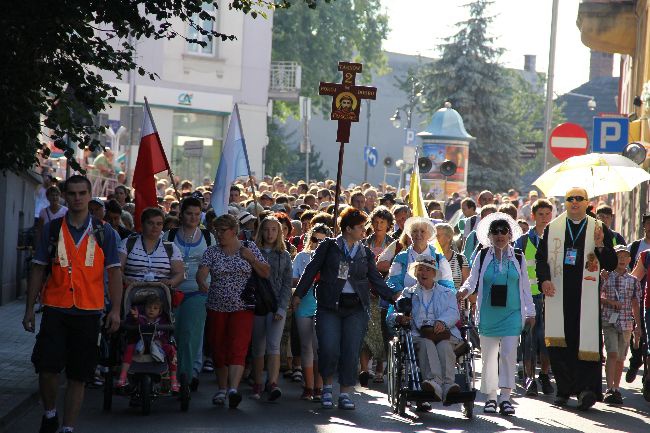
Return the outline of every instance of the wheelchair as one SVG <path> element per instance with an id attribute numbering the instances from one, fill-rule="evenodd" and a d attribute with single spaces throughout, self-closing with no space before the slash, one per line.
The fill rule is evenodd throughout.
<path id="1" fill-rule="evenodd" d="M 388 399 L 391 405 L 392 412 L 401 416 L 405 415 L 407 403 L 438 402 L 442 401 L 432 392 L 424 391 L 421 386 L 421 376 L 419 367 L 417 363 L 417 353 L 414 346 L 410 325 L 404 325 L 396 324 L 396 336 L 389 342 L 388 365 Z M 476 399 L 474 353 L 469 333 L 472 326 L 465 316 L 461 327 L 462 342 L 454 349 L 457 358 L 456 367 L 455 382 L 461 387 L 461 392 L 451 396 L 442 404 L 449 406 L 461 403 L 464 416 L 468 419 L 472 419 L 475 399 Z M 407 315 L 411 313 L 411 299 L 402 297 L 395 306 L 397 312 Z"/>

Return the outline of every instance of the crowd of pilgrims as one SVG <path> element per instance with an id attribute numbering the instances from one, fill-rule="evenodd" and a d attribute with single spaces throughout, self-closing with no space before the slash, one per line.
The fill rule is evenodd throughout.
<path id="1" fill-rule="evenodd" d="M 545 227 L 560 210 L 557 201 L 540 198 L 534 190 L 526 199 L 513 192 L 496 195 L 487 190 L 466 199 L 454 194 L 447 202 L 425 201 L 429 217 L 412 217 L 407 198 L 390 191 L 381 193 L 368 184 L 352 185 L 342 193 L 337 237 L 334 232 L 334 182 L 289 184 L 277 177 L 258 184 L 255 198 L 243 182 L 231 185 L 228 213 L 216 216 L 210 205 L 211 187 L 182 182 L 180 198 L 159 182 L 159 208 L 147 208 L 141 215 L 141 232 L 134 233 L 134 209 L 127 186 L 119 186 L 108 200 L 93 198 L 88 206 L 92 215 L 109 223 L 118 233 L 121 240 L 119 251 L 125 287 L 136 281 L 160 281 L 184 295 L 175 310 L 177 353 L 170 354 L 174 364 L 172 387 L 178 390 L 177 373 L 192 377 L 191 390 L 197 390 L 201 371 L 215 371 L 218 385 L 211 402 L 236 408 L 242 399 L 240 381 L 251 385 L 247 397 L 274 401 L 281 398 L 280 375 L 303 386 L 302 399 L 319 403 L 325 408 L 334 407 L 333 382 L 336 377 L 341 388 L 335 404 L 342 409 L 355 409 L 352 391 L 357 382 L 366 387 L 384 383 L 388 341 L 392 334 L 391 324 L 411 321 L 419 347 L 418 356 L 425 389 L 435 392 L 443 399 L 459 390 L 453 379 L 453 345 L 461 341 L 456 324 L 464 317 L 482 316 L 475 343 L 482 353 L 481 391 L 487 395 L 486 413 L 514 414 L 511 397 L 520 364 L 526 395 L 549 394 L 555 393 L 544 338 L 543 297 L 536 283 L 533 251 L 531 272 L 530 244 L 537 248 Z M 277 303 L 277 311 L 261 316 L 255 315 L 246 297 L 247 283 L 252 273 L 269 280 Z M 49 203 L 39 211 L 38 227 L 66 213 L 57 186 L 48 185 L 44 192 Z M 622 403 L 618 385 L 627 346 L 607 377 L 609 403 Z M 420 299 L 421 311 L 406 319 L 389 306 L 402 295 Z M 446 344 L 433 344 L 423 336 L 427 324 L 436 331 L 449 330 Z M 484 282 L 503 288 L 504 306 L 487 297 Z M 607 204 L 597 203 L 598 217 L 610 226 L 612 213 Z M 127 386 L 127 364 L 116 386 Z M 638 306 L 640 292 L 631 299 Z M 469 272 L 480 261 L 480 270 Z M 161 307 L 147 304 L 148 311 Z M 619 245 L 626 242 L 616 233 Z M 425 402 L 418 409 L 431 409 Z"/>

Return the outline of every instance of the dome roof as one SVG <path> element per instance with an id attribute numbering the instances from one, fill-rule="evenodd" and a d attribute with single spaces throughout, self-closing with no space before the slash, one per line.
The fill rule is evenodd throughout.
<path id="1" fill-rule="evenodd" d="M 451 107 L 451 103 L 446 102 L 444 107 L 438 110 L 433 116 L 430 123 L 425 130 L 416 135 L 424 139 L 438 139 L 453 140 L 472 141 L 476 138 L 472 136 L 465 129 L 463 120 L 459 113 Z"/>

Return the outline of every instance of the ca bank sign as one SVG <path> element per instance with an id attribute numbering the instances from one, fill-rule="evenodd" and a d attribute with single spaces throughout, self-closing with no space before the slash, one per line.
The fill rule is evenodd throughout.
<path id="1" fill-rule="evenodd" d="M 626 117 L 594 117 L 593 122 L 593 130 L 592 151 L 598 153 L 619 153 L 623 151 L 629 140 L 629 119 Z"/>

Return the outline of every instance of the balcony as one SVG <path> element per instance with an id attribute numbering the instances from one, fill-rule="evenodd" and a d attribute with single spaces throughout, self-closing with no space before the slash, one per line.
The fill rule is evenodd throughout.
<path id="1" fill-rule="evenodd" d="M 275 100 L 279 100 L 291 102 L 297 102 L 298 100 L 301 87 L 301 67 L 298 63 L 290 61 L 276 61 L 271 62 L 270 79 L 269 98 Z"/>
<path id="2" fill-rule="evenodd" d="M 596 51 L 633 55 L 636 47 L 636 39 L 637 21 L 635 15 L 635 5 L 633 0 L 593 0 L 591 1 L 584 1 L 580 4 L 576 23 L 581 33 L 581 39 L 584 45 Z"/>

